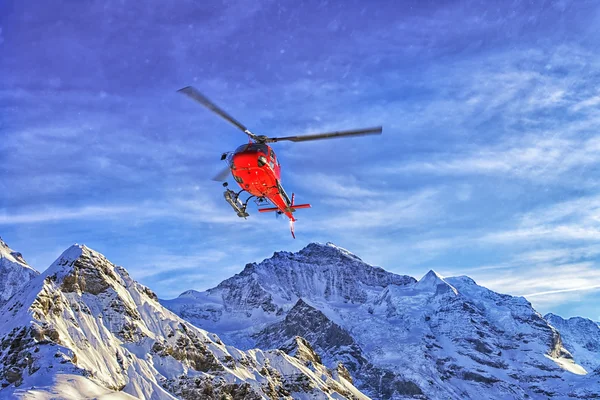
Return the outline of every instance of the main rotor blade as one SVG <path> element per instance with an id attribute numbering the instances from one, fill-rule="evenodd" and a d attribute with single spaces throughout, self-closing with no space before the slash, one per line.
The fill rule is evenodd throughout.
<path id="1" fill-rule="evenodd" d="M 338 131 L 326 133 L 307 135 L 296 136 L 292 136 L 276 138 L 267 138 L 266 142 L 270 142 L 289 141 L 298 142 L 315 140 L 328 139 L 340 137 L 355 136 L 359 136 L 381 134 L 382 132 L 382 126 L 376 127 L 363 129 L 343 131 Z"/>
<path id="2" fill-rule="evenodd" d="M 219 173 L 215 175 L 212 179 L 214 181 L 222 182 L 226 180 L 230 172 L 230 168 L 228 167 L 224 167 Z"/>
<path id="3" fill-rule="evenodd" d="M 234 118 L 203 95 L 195 88 L 191 86 L 188 86 L 176 91 L 184 94 L 203 105 L 223 118 L 254 139 L 255 136 L 250 130 Z"/>

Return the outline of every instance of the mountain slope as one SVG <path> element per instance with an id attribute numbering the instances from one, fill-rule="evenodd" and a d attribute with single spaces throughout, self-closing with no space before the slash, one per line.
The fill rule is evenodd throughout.
<path id="1" fill-rule="evenodd" d="M 332 244 L 311 244 L 297 253 L 280 252 L 258 264 L 248 264 L 241 273 L 204 292 L 188 291 L 176 299 L 161 302 L 167 307 L 200 327 L 210 327 L 239 347 L 277 348 L 293 335 L 303 335 L 317 349 L 326 365 L 335 369 L 338 361 L 346 363 L 356 386 L 375 399 L 418 397 L 463 399 L 506 398 L 520 399 L 544 396 L 581 397 L 600 396 L 600 384 L 597 377 L 574 362 L 570 353 L 563 348 L 559 333 L 540 316 L 524 298 L 498 294 L 478 285 L 468 277 L 443 278 L 432 270 L 418 281 L 410 277 L 393 274 L 368 265 L 347 251 Z"/>
<path id="2" fill-rule="evenodd" d="M 390 273 L 380 268 L 371 267 L 351 253 L 332 244 L 324 245 L 310 244 L 298 253 L 276 252 L 273 257 L 258 264 L 247 264 L 242 272 L 222 282 L 216 287 L 203 292 L 191 290 L 184 292 L 177 299 L 161 301 L 165 306 L 184 318 L 199 326 L 211 326 L 213 330 L 221 332 L 226 338 L 230 337 L 243 347 L 251 347 L 254 340 L 247 340 L 247 334 L 238 332 L 248 327 L 263 326 L 269 323 L 280 321 L 299 299 L 321 301 L 353 307 L 370 302 L 389 284 L 404 285 L 415 282 L 414 278 Z"/>
<path id="3" fill-rule="evenodd" d="M 244 352 L 223 343 L 218 336 L 192 326 L 161 306 L 153 292 L 131 279 L 126 270 L 111 263 L 102 255 L 84 246 L 75 245 L 66 250 L 48 270 L 28 283 L 19 296 L 13 296 L 0 312 L 0 398 L 28 398 L 34 393 L 41 398 L 50 398 L 54 392 L 60 399 L 89 397 L 162 399 L 235 398 L 253 399 L 270 398 L 367 398 L 336 370 L 331 372 L 319 363 L 306 359 L 305 355 L 313 350 L 304 344 L 302 353 L 289 348 L 289 353 L 300 354 L 297 358 L 277 350 L 268 351 L 252 350 Z"/>
<path id="4" fill-rule="evenodd" d="M 0 238 L 0 308 L 28 282 L 40 273 L 27 264 L 20 253 L 13 250 Z"/>
<path id="5" fill-rule="evenodd" d="M 565 346 L 582 365 L 589 371 L 593 371 L 600 376 L 600 326 L 598 323 L 586 318 L 576 317 L 565 319 L 554 314 L 549 313 L 543 317 L 554 327 L 559 331 L 563 340 Z"/>

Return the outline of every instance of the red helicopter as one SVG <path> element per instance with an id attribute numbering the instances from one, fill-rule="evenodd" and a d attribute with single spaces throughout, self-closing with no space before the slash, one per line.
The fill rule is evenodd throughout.
<path id="1" fill-rule="evenodd" d="M 382 133 L 382 127 L 377 127 L 299 136 L 293 136 L 273 138 L 262 135 L 256 135 L 226 112 L 212 102 L 192 86 L 177 90 L 203 105 L 234 125 L 249 137 L 249 142 L 238 147 L 235 151 L 222 154 L 221 159 L 227 161 L 227 167 L 212 179 L 216 181 L 224 181 L 230 172 L 240 187 L 240 191 L 236 192 L 227 188 L 227 182 L 222 183 L 225 188 L 224 197 L 240 218 L 246 218 L 250 215 L 246 211 L 249 200 L 254 198 L 260 212 L 275 212 L 280 215 L 284 214 L 289 218 L 292 235 L 295 239 L 294 226 L 295 219 L 293 214 L 297 209 L 310 208 L 310 204 L 295 204 L 295 198 L 294 194 L 289 198 L 281 185 L 280 176 L 281 166 L 272 148 L 266 144 L 282 141 L 300 142 L 341 137 L 369 135 Z M 250 196 L 243 202 L 239 196 L 246 191 Z M 267 205 L 273 205 L 276 207 L 263 207 Z"/>

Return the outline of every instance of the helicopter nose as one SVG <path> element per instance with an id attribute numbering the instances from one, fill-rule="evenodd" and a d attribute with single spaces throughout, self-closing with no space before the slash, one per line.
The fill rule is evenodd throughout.
<path id="1" fill-rule="evenodd" d="M 255 167 L 258 165 L 257 162 L 257 154 L 255 153 L 251 154 L 245 153 L 239 153 L 241 154 L 236 154 L 233 159 L 233 163 L 235 164 L 236 168 L 246 168 Z"/>

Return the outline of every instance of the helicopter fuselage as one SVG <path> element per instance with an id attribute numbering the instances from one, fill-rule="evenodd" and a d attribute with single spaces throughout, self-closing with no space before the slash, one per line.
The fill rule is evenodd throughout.
<path id="1" fill-rule="evenodd" d="M 258 209 L 261 212 L 275 211 L 286 215 L 292 222 L 296 221 L 293 214 L 297 208 L 307 208 L 311 206 L 307 204 L 294 205 L 294 196 L 290 199 L 281 185 L 280 180 L 281 167 L 273 150 L 270 146 L 262 143 L 251 143 L 240 146 L 231 156 L 228 161 L 233 176 L 240 188 L 259 199 L 264 198 L 268 199 L 275 207 Z"/>
<path id="2" fill-rule="evenodd" d="M 250 143 L 238 147 L 229 160 L 230 167 L 233 177 L 240 187 L 252 195 L 259 197 L 269 197 L 270 194 L 277 193 L 277 183 L 280 179 L 280 165 L 277 161 L 274 151 L 266 144 Z"/>

